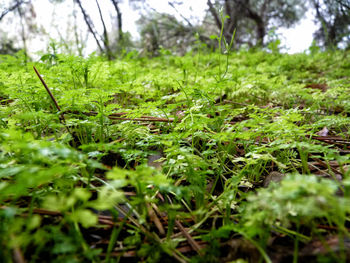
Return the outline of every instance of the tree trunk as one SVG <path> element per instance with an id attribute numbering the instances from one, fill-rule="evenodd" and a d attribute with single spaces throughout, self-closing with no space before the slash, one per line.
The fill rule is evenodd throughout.
<path id="1" fill-rule="evenodd" d="M 111 0 L 115 9 L 117 13 L 117 18 L 118 22 L 117 20 L 118 26 L 118 34 L 119 40 L 120 42 L 123 38 L 122 23 L 122 14 L 118 5 L 118 1 L 114 0 Z"/>
<path id="2" fill-rule="evenodd" d="M 234 30 L 236 27 L 237 23 L 236 18 L 234 14 L 231 14 L 231 9 L 230 5 L 229 0 L 225 0 L 225 15 L 231 16 L 230 17 L 227 21 L 228 21 L 227 26 L 224 24 L 223 35 L 227 43 L 230 43 Z M 215 22 L 216 25 L 220 33 L 223 25 L 220 16 L 210 0 L 208 0 L 207 3 L 210 12 L 214 18 Z"/>
<path id="3" fill-rule="evenodd" d="M 266 30 L 264 22 L 262 17 L 251 9 L 251 8 L 247 6 L 246 9 L 248 17 L 254 21 L 257 27 L 256 30 L 257 44 L 263 46 L 264 44 L 264 38 L 266 34 Z"/>
<path id="4" fill-rule="evenodd" d="M 226 14 L 231 17 L 227 20 L 228 24 L 227 22 L 225 33 L 226 31 L 226 40 L 229 41 L 232 37 L 233 33 L 237 27 L 237 15 L 235 14 L 234 7 L 231 6 L 232 1 L 228 0 L 225 0 L 225 4 Z M 228 36 L 229 38 L 229 39 L 227 38 Z"/>
<path id="5" fill-rule="evenodd" d="M 209 10 L 212 15 L 214 18 L 216 25 L 220 32 L 222 25 L 219 15 L 215 9 L 213 5 L 210 0 L 208 0 L 207 3 L 208 7 L 209 5 Z"/>

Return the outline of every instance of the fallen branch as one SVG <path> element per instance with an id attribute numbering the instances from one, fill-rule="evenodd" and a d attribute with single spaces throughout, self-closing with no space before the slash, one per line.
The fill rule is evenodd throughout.
<path id="1" fill-rule="evenodd" d="M 38 77 L 48 93 L 56 108 L 60 113 L 59 117 L 60 121 L 66 128 L 68 132 L 68 133 L 72 134 L 69 129 L 66 123 L 64 115 L 61 111 L 61 109 L 52 93 L 48 87 L 44 80 L 34 65 L 33 68 Z"/>
<path id="2" fill-rule="evenodd" d="M 59 112 L 61 112 L 61 110 L 57 102 L 52 93 L 48 87 L 44 80 L 34 65 L 33 68 L 38 77 L 48 93 L 56 107 Z M 65 116 L 61 115 L 63 119 L 65 118 L 63 117 Z"/>
<path id="3" fill-rule="evenodd" d="M 188 232 L 185 229 L 182 225 L 179 220 L 175 220 L 175 223 L 176 225 L 183 234 L 187 240 L 190 246 L 201 256 L 203 256 L 203 254 L 200 249 L 202 249 L 201 248 Z"/>

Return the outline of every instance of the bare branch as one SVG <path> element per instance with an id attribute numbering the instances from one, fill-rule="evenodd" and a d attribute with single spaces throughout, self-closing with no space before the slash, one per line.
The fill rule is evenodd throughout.
<path id="1" fill-rule="evenodd" d="M 184 16 L 180 13 L 172 2 L 168 1 L 168 3 L 181 17 L 187 22 L 190 27 L 193 27 L 192 23 Z"/>
<path id="2" fill-rule="evenodd" d="M 343 7 L 347 9 L 348 9 L 349 12 L 350 10 L 350 1 L 348 2 L 344 0 L 336 0 L 337 3 Z"/>
<path id="3" fill-rule="evenodd" d="M 15 1 L 17 2 L 6 10 L 1 13 L 0 16 L 0 21 L 9 13 L 15 10 L 21 6 L 22 4 L 26 4 L 30 2 L 28 1 Z"/>
<path id="4" fill-rule="evenodd" d="M 93 24 L 89 16 L 86 12 L 82 5 L 80 0 L 74 0 L 79 6 L 82 13 L 87 26 L 90 32 L 93 36 L 98 46 L 99 50 L 103 53 L 104 51 L 100 43 L 100 42 L 97 37 L 97 33 L 95 31 L 93 27 Z"/>

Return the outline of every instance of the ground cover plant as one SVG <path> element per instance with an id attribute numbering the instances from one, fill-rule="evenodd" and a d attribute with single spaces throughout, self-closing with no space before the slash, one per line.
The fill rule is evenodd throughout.
<path id="1" fill-rule="evenodd" d="M 312 47 L 307 54 L 280 54 L 276 46 L 270 45 L 268 50 L 228 52 L 210 52 L 200 47 L 180 58 L 163 49 L 160 56 L 152 59 L 142 58 L 133 53 L 112 62 L 93 54 L 86 59 L 62 54 L 47 54 L 38 61 L 27 63 L 22 54 L 0 56 L 0 240 L 1 244 L 0 257 L 2 262 L 179 262 L 345 262 L 350 260 L 349 212 L 350 208 L 350 142 L 349 138 L 350 112 L 350 51 L 321 52 Z M 33 70 L 34 65 L 51 93 L 51 97 Z"/>

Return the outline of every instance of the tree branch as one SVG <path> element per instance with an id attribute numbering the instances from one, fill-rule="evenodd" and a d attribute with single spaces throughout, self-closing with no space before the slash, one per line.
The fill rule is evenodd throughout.
<path id="1" fill-rule="evenodd" d="M 79 6 L 82 13 L 87 26 L 90 32 L 93 36 L 98 46 L 99 50 L 103 53 L 104 51 L 98 39 L 97 38 L 97 33 L 94 31 L 93 24 L 90 18 L 87 13 L 86 13 L 84 8 L 83 8 L 80 0 L 74 0 Z"/>
<path id="2" fill-rule="evenodd" d="M 189 26 L 193 28 L 193 26 L 191 22 L 184 16 L 180 13 L 172 2 L 168 1 L 168 3 L 181 17 L 186 21 Z"/>
<path id="3" fill-rule="evenodd" d="M 26 4 L 30 2 L 24 1 L 15 1 L 17 2 L 6 10 L 1 13 L 0 17 L 0 21 L 10 12 L 11 12 L 18 8 L 23 4 Z"/>
<path id="4" fill-rule="evenodd" d="M 337 3 L 343 7 L 344 7 L 349 10 L 350 10 L 350 2 L 346 2 L 345 0 L 336 0 Z"/>

